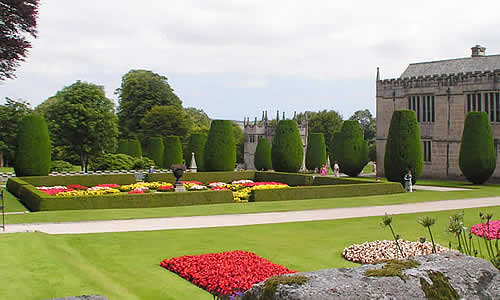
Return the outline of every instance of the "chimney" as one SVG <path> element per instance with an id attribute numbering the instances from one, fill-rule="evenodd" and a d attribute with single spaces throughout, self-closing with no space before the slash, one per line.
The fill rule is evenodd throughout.
<path id="1" fill-rule="evenodd" d="M 472 57 L 480 57 L 485 56 L 485 52 L 486 48 L 479 45 L 477 45 L 471 48 L 472 52 Z"/>

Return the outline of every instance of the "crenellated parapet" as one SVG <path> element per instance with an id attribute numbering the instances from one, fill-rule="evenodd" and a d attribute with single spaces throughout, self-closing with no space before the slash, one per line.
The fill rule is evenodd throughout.
<path id="1" fill-rule="evenodd" d="M 406 77 L 402 78 L 392 79 L 377 80 L 376 84 L 377 86 L 377 90 L 392 90 L 399 89 L 422 88 L 438 88 L 460 86 L 472 84 L 492 84 L 500 82 L 500 68 L 492 71 L 480 71 L 461 73 L 455 73 L 434 75 Z"/>

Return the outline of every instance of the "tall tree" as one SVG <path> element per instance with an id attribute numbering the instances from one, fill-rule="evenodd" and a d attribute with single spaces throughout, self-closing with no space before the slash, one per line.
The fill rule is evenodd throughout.
<path id="1" fill-rule="evenodd" d="M 181 106 L 154 106 L 144 117 L 140 122 L 141 128 L 141 134 L 144 136 L 153 136 L 160 135 L 164 137 L 171 135 L 179 136 L 182 140 L 186 140 L 189 131 L 192 125 L 192 121 Z"/>
<path id="2" fill-rule="evenodd" d="M 209 133 L 205 147 L 205 171 L 233 171 L 235 167 L 236 157 L 234 134 L 232 127 L 232 122 L 228 120 L 212 120 Z"/>
<path id="3" fill-rule="evenodd" d="M 363 110 L 359 110 L 354 113 L 349 119 L 349 120 L 353 120 L 357 121 L 360 125 L 364 135 L 364 139 L 367 140 L 371 140 L 375 138 L 376 132 L 376 121 L 374 117 L 373 119 L 371 112 L 367 109 Z"/>
<path id="4" fill-rule="evenodd" d="M 184 109 L 187 115 L 191 118 L 192 122 L 192 126 L 190 130 L 191 133 L 199 133 L 203 134 L 208 135 L 209 130 L 211 121 L 209 117 L 202 109 L 198 109 L 193 107 L 189 107 Z"/>
<path id="5" fill-rule="evenodd" d="M 119 102 L 118 115 L 121 134 L 126 137 L 132 136 L 140 132 L 142 128 L 140 122 L 149 111 L 155 106 L 174 106 L 181 107 L 182 103 L 169 84 L 166 77 L 160 75 L 147 70 L 131 70 L 122 77 L 121 87 L 117 89 L 115 93 L 119 96 Z"/>
<path id="6" fill-rule="evenodd" d="M 298 172 L 303 162 L 303 146 L 301 137 L 298 128 L 296 120 L 280 120 L 276 128 L 275 135 L 272 142 L 271 157 L 273 169 L 279 172 Z"/>
<path id="7" fill-rule="evenodd" d="M 105 97 L 104 87 L 94 84 L 79 81 L 59 91 L 55 96 L 58 99 L 52 104 L 46 108 L 45 116 L 48 122 L 51 137 L 54 141 L 55 145 L 68 145 L 74 153 L 78 153 L 83 171 L 87 171 L 89 160 L 106 150 L 113 151 L 116 146 L 116 138 L 118 134 L 117 121 L 114 111 L 114 106 L 112 101 Z"/>
<path id="8" fill-rule="evenodd" d="M 31 110 L 28 103 L 22 100 L 16 101 L 6 97 L 6 102 L 4 105 L 0 105 L 0 152 L 2 152 L 5 162 L 10 165 L 14 162 L 15 154 L 17 147 L 16 138 L 20 122 Z"/>
<path id="9" fill-rule="evenodd" d="M 15 1 L 9 0 L 0 0 L 0 80 L 3 80 L 15 77 L 14 72 L 21 61 L 24 61 L 27 56 L 29 47 L 31 49 L 31 42 L 26 39 L 30 36 L 36 38 L 37 34 L 36 26 L 37 22 L 38 8 L 39 0 L 19 0 Z"/>
<path id="10" fill-rule="evenodd" d="M 331 110 L 322 110 L 324 111 L 301 113 L 297 115 L 297 121 L 303 121 L 305 118 L 305 114 L 307 113 L 308 120 L 308 130 L 309 134 L 314 132 L 319 133 L 323 133 L 327 147 L 331 143 L 334 133 L 340 131 L 343 122 L 343 118 L 337 111 Z"/>

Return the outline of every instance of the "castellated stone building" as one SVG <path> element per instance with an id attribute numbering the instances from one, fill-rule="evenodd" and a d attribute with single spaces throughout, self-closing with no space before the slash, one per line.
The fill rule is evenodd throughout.
<path id="1" fill-rule="evenodd" d="M 422 177 L 433 178 L 456 178 L 463 177 L 459 167 L 459 157 L 460 143 L 466 114 L 471 111 L 483 111 L 488 114 L 493 130 L 495 149 L 498 156 L 500 137 L 500 55 L 486 55 L 484 47 L 477 45 L 472 48 L 472 57 L 409 64 L 399 78 L 381 80 L 377 68 L 376 95 L 376 126 L 377 170 L 378 176 L 384 176 L 384 153 L 392 114 L 394 110 L 410 109 L 415 111 L 419 124 L 423 151 L 424 165 Z M 492 178 L 500 178 L 500 166 L 498 158 L 496 168 Z"/>
<path id="2" fill-rule="evenodd" d="M 280 120 L 279 111 L 277 112 L 275 122 L 271 122 L 268 118 L 267 111 L 263 111 L 261 121 L 257 121 L 257 117 L 251 124 L 249 117 L 244 120 L 244 133 L 245 137 L 244 150 L 244 159 L 245 169 L 255 170 L 254 159 L 256 149 L 259 139 L 265 138 L 268 139 L 271 145 L 275 133 L 276 125 Z M 304 149 L 304 156 L 303 160 L 305 163 L 305 156 L 307 145 L 308 136 L 307 113 L 306 116 L 306 120 L 297 124 L 298 126 Z M 285 119 L 285 113 L 283 112 L 282 119 Z M 294 113 L 293 119 L 296 119 L 296 113 Z M 304 169 L 304 162 L 303 167 Z"/>

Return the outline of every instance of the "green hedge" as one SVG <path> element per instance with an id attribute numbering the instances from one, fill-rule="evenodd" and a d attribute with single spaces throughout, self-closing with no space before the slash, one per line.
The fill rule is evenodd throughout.
<path id="1" fill-rule="evenodd" d="M 233 171 L 236 164 L 236 146 L 232 126 L 232 122 L 228 120 L 213 120 L 211 123 L 210 129 L 205 146 L 205 170 L 210 171 Z"/>
<path id="2" fill-rule="evenodd" d="M 113 183 L 121 185 L 126 184 L 131 184 L 136 182 L 135 175 L 133 174 L 112 174 L 108 175 L 86 175 L 64 176 L 48 176 L 26 177 L 21 178 L 24 181 L 34 186 L 50 186 L 61 185 L 65 186 L 74 184 L 78 184 L 89 187 L 94 186 L 98 184 L 111 184 Z M 20 179 L 20 178 L 14 178 L 16 179 Z"/>
<path id="3" fill-rule="evenodd" d="M 319 169 L 326 164 L 326 147 L 323 133 L 310 133 L 308 137 L 308 141 L 305 161 L 307 170 L 311 170 Z"/>
<path id="4" fill-rule="evenodd" d="M 195 161 L 197 165 L 197 171 L 205 171 L 205 146 L 207 139 L 207 135 L 199 133 L 195 133 L 190 135 L 187 149 L 186 158 L 185 156 L 186 165 L 189 169 L 191 163 L 192 153 L 195 153 Z"/>
<path id="5" fill-rule="evenodd" d="M 255 171 L 242 171 L 240 172 L 202 172 L 192 173 L 186 172 L 181 179 L 183 181 L 199 181 L 203 183 L 206 183 L 214 181 L 227 182 L 232 182 L 232 181 L 245 179 L 254 180 L 255 176 Z M 154 181 L 175 182 L 175 178 L 172 173 L 153 173 L 148 175 L 148 181 Z"/>
<path id="6" fill-rule="evenodd" d="M 312 185 L 314 179 L 312 175 L 304 174 L 291 173 L 279 172 L 264 172 L 256 171 L 255 176 L 255 181 L 270 182 L 278 182 L 285 183 L 291 186 L 305 186 Z"/>
<path id="7" fill-rule="evenodd" d="M 332 186 L 320 186 L 300 187 L 279 189 L 257 190 L 252 191 L 250 197 L 250 201 L 254 202 L 265 201 L 278 201 L 293 200 L 314 199 L 363 196 L 389 194 L 401 193 L 404 191 L 400 183 L 366 183 L 364 184 L 359 184 Z"/>
<path id="8" fill-rule="evenodd" d="M 8 179 L 6 186 L 8 191 L 12 194 L 19 198 L 20 194 L 20 190 L 23 185 L 27 185 L 31 183 L 29 183 L 17 177 L 12 177 Z"/>
<path id="9" fill-rule="evenodd" d="M 164 140 L 164 151 L 163 162 L 164 160 L 163 167 L 169 169 L 174 164 L 183 164 L 182 152 L 182 148 L 179 136 L 167 136 Z"/>
<path id="10" fill-rule="evenodd" d="M 127 194 L 92 196 L 70 197 L 44 196 L 33 187 L 29 185 L 22 186 L 27 194 L 22 193 L 22 202 L 32 211 L 78 210 L 81 209 L 103 209 L 136 208 L 167 207 L 177 206 L 198 205 L 226 203 L 234 203 L 232 191 L 202 191 L 178 193 L 173 192 L 157 193 L 135 194 Z"/>
<path id="11" fill-rule="evenodd" d="M 156 166 L 161 168 L 163 166 L 164 154 L 164 145 L 163 140 L 161 136 L 157 136 L 159 137 L 150 137 L 145 140 L 144 150 L 143 152 L 143 156 L 147 157 L 153 160 L 154 161 Z"/>
<path id="12" fill-rule="evenodd" d="M 271 157 L 273 169 L 282 172 L 291 172 L 293 173 L 298 172 L 301 167 L 303 160 L 303 150 L 304 152 L 302 141 L 296 120 L 280 120 L 276 128 L 275 135 L 272 142 Z"/>
<path id="13" fill-rule="evenodd" d="M 359 180 L 355 179 L 346 178 L 330 177 L 319 176 L 315 176 L 312 185 L 314 186 L 329 185 L 350 184 L 359 184 L 366 183 L 366 181 Z"/>
<path id="14" fill-rule="evenodd" d="M 128 147 L 128 140 L 126 139 L 120 139 L 118 143 L 118 145 L 116 153 L 119 154 L 124 154 L 128 155 L 129 152 Z"/>
<path id="15" fill-rule="evenodd" d="M 142 157 L 142 148 L 140 142 L 137 140 L 133 139 L 128 141 L 128 153 L 127 154 L 133 157 L 138 158 Z"/>

